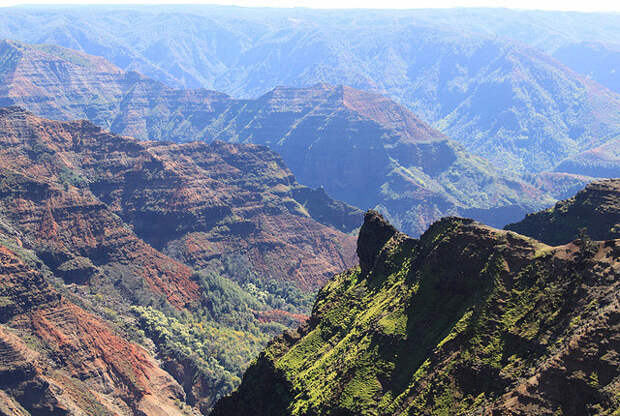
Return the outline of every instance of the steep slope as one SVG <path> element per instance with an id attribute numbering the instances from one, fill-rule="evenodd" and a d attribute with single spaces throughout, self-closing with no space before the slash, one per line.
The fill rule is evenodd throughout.
<path id="1" fill-rule="evenodd" d="M 104 415 L 127 414 L 161 416 L 186 414 L 178 404 L 186 398 L 183 389 L 171 376 L 159 368 L 157 361 L 142 348 L 118 336 L 106 323 L 67 300 L 48 285 L 42 271 L 43 264 L 30 252 L 19 247 L 15 253 L 2 243 L 0 247 L 0 289 L 2 304 L 0 315 L 0 415 Z"/>
<path id="2" fill-rule="evenodd" d="M 156 397 L 164 376 L 182 386 L 179 401 L 190 411 L 208 412 L 218 397 L 234 388 L 251 359 L 273 335 L 304 320 L 311 295 L 330 275 L 354 263 L 354 237 L 322 223 L 347 230 L 357 228 L 361 213 L 348 205 L 331 200 L 325 193 L 298 185 L 279 157 L 265 148 L 252 145 L 142 142 L 108 133 L 88 122 L 59 122 L 42 119 L 14 106 L 0 110 L 0 244 L 28 254 L 45 280 L 82 312 L 70 305 L 45 319 L 45 338 L 59 337 L 57 343 L 75 337 L 88 344 L 74 349 L 104 348 L 106 325 L 120 338 L 112 343 L 122 350 L 129 348 L 126 338 L 139 342 L 160 358 L 149 382 Z M 14 300 L 8 294 L 0 309 L 9 315 L 33 313 L 36 301 Z M 97 351 L 93 357 L 73 355 L 64 358 L 66 366 L 88 365 L 93 359 L 100 368 L 78 370 L 105 373 L 113 363 L 97 361 Z M 22 289 L 46 306 L 49 298 L 31 289 Z M 135 415 L 173 414 L 155 406 Z M 10 280 L 2 279 L 0 289 L 11 290 Z M 91 332 L 104 334 L 103 341 L 92 339 Z M 19 389 L 9 395 L 20 402 Z M 86 406 L 78 403 L 80 411 L 90 414 Z M 103 383 L 105 395 L 113 391 Z M 67 336 L 57 328 L 67 326 Z M 133 380 L 133 372 L 121 376 Z M 113 414 L 130 414 L 114 409 Z M 139 397 L 126 400 L 139 403 Z"/>
<path id="3" fill-rule="evenodd" d="M 554 245 L 565 244 L 573 240 L 583 233 L 596 240 L 620 239 L 620 179 L 610 179 L 597 181 L 589 184 L 572 198 L 558 202 L 555 206 L 544 211 L 528 215 L 520 222 L 507 225 L 506 229 L 530 236 L 548 244 Z"/>
<path id="4" fill-rule="evenodd" d="M 186 87 L 207 87 L 240 97 L 256 97 L 279 85 L 302 87 L 320 82 L 349 85 L 356 88 L 380 92 L 403 104 L 447 135 L 467 145 L 468 149 L 493 161 L 527 173 L 550 170 L 567 157 L 600 145 L 620 132 L 620 99 L 618 95 L 589 79 L 588 74 L 575 72 L 586 68 L 575 66 L 571 69 L 549 55 L 554 54 L 570 63 L 559 49 L 584 39 L 619 44 L 618 19 L 616 15 L 527 12 L 506 10 L 388 11 L 377 12 L 318 10 L 270 10 L 214 7 L 104 8 L 92 9 L 12 9 L 4 17 L 3 36 L 33 42 L 48 42 L 104 56 L 126 70 L 137 70 L 162 81 Z M 612 72 L 614 67 L 599 60 L 602 72 Z"/>
<path id="5" fill-rule="evenodd" d="M 523 178 L 528 182 L 532 184 L 535 188 L 547 193 L 557 199 L 565 199 L 574 195 L 587 184 L 595 179 L 591 177 L 582 175 L 559 172 L 542 172 L 534 175 L 527 175 Z"/>
<path id="6" fill-rule="evenodd" d="M 1 107 L 18 103 L 33 110 L 38 114 L 61 120 L 81 118 L 87 118 L 87 114 L 98 113 L 101 121 L 107 119 L 116 109 L 128 82 L 123 71 L 104 59 L 75 51 L 51 45 L 25 45 L 18 42 L 3 40 L 0 44 L 0 78 L 2 82 L 0 87 Z"/>
<path id="7" fill-rule="evenodd" d="M 349 88 L 320 84 L 307 88 L 293 88 L 279 87 L 254 101 L 236 101 L 225 111 L 213 113 L 209 131 L 217 139 L 265 144 L 280 154 L 301 182 L 314 187 L 323 186 L 328 193 L 357 206 L 378 208 L 394 222 L 413 234 L 419 234 L 434 220 L 448 213 L 461 213 L 476 216 L 486 216 L 498 225 L 524 211 L 548 203 L 549 199 L 521 181 L 500 172 L 484 159 L 470 155 L 459 145 L 449 140 L 401 106 L 382 96 Z"/>
<path id="8" fill-rule="evenodd" d="M 584 74 L 617 93 L 620 93 L 620 75 L 616 69 L 620 64 L 620 44 L 611 44 L 598 41 L 579 41 L 574 43 L 568 43 L 560 47 L 553 52 L 554 57 L 581 74 Z M 615 42 L 620 42 L 620 38 L 615 38 Z"/>
<path id="9" fill-rule="evenodd" d="M 620 96 L 565 67 L 553 59 L 533 49 L 489 45 L 495 52 L 478 63 L 481 67 L 474 77 L 467 80 L 463 90 L 453 92 L 463 96 L 453 109 L 441 108 L 441 119 L 434 123 L 438 128 L 467 146 L 469 150 L 486 157 L 497 163 L 506 163 L 519 171 L 534 172 L 550 170 L 565 158 L 603 144 L 618 134 L 620 110 Z M 473 59 L 466 62 L 472 70 L 476 63 Z M 455 55 L 454 60 L 466 59 Z"/>
<path id="10" fill-rule="evenodd" d="M 140 138 L 180 141 L 198 140 L 205 141 L 219 140 L 262 144 L 279 153 L 301 183 L 314 187 L 324 187 L 327 193 L 356 206 L 381 209 L 396 225 L 413 234 L 419 234 L 433 221 L 447 214 L 469 215 L 501 227 L 526 213 L 551 203 L 552 199 L 509 174 L 501 172 L 485 159 L 473 156 L 422 121 L 411 112 L 386 97 L 345 87 L 320 84 L 306 88 L 278 87 L 255 100 L 235 100 L 223 94 L 203 90 L 185 91 L 173 90 L 136 74 L 117 72 L 116 78 L 106 76 L 100 71 L 90 71 L 90 82 L 84 74 L 98 66 L 98 58 L 90 61 L 81 53 L 81 60 L 64 58 L 78 53 L 55 48 L 4 42 L 12 52 L 4 55 L 20 54 L 15 68 L 5 74 L 12 80 L 7 86 L 8 101 L 22 105 L 39 115 L 54 117 L 70 114 L 74 117 L 84 117 L 115 132 Z M 52 85 L 48 93 L 31 85 Z M 84 91 L 81 87 L 84 83 L 93 85 L 92 90 Z M 40 74 L 30 68 L 35 62 Z M 68 96 L 79 97 L 71 101 L 64 100 Z M 63 71 L 50 70 L 59 66 Z"/>
<path id="11" fill-rule="evenodd" d="M 41 119 L 14 107 L 3 109 L 0 120 L 3 170 L 50 178 L 67 189 L 45 197 L 34 204 L 41 211 L 36 219 L 28 222 L 39 239 L 56 244 L 58 229 L 75 234 L 61 238 L 69 250 L 90 258 L 95 265 L 106 261 L 96 257 L 111 258 L 117 257 L 87 238 L 97 232 L 80 230 L 78 220 L 83 219 L 86 226 L 91 226 L 88 215 L 71 215 L 66 221 L 74 221 L 73 226 L 59 226 L 62 216 L 48 210 L 70 204 L 90 206 L 89 215 L 98 220 L 116 213 L 132 227 L 137 236 L 156 249 L 175 254 L 181 260 L 200 270 L 207 260 L 240 252 L 248 253 L 257 274 L 281 280 L 296 280 L 286 271 L 294 266 L 307 282 L 298 281 L 302 287 L 321 285 L 326 275 L 350 264 L 353 258 L 352 238 L 317 223 L 293 196 L 294 189 L 307 189 L 298 185 L 279 157 L 266 149 L 250 145 L 196 144 L 181 145 L 138 141 L 109 134 L 86 122 L 62 123 Z M 104 232 L 116 248 L 131 232 L 126 230 Z M 357 224 L 350 219 L 356 210 L 344 208 L 340 226 L 352 230 Z M 31 191 L 36 185 L 29 184 L 19 187 L 5 184 L 6 192 Z M 144 250 L 134 246 L 121 249 L 134 256 Z M 19 217 L 23 213 L 7 208 L 7 215 Z M 188 302 L 196 296 L 188 294 L 181 302 Z M 192 284 L 184 283 L 185 290 L 192 290 Z M 190 274 L 171 271 L 177 277 Z M 273 263 L 265 264 L 263 258 L 272 258 Z M 115 227 L 121 228 L 121 221 L 116 219 Z M 42 230 L 40 224 L 45 222 L 48 229 Z"/>
<path id="12" fill-rule="evenodd" d="M 246 373 L 238 391 L 218 402 L 212 415 L 222 416 L 251 413 L 257 415 L 403 415 L 421 414 L 552 415 L 615 414 L 620 408 L 617 392 L 620 387 L 620 312 L 617 297 L 620 262 L 620 240 L 597 242 L 585 239 L 554 248 L 512 232 L 498 230 L 467 220 L 448 217 L 437 222 L 417 241 L 397 231 L 375 212 L 368 212 L 357 243 L 361 266 L 338 275 L 321 290 L 308 323 L 273 340 Z"/>
<path id="13" fill-rule="evenodd" d="M 0 42 L 0 78 L 2 82 L 0 89 L 0 103 L 4 106 L 19 105 L 41 116 L 61 120 L 88 119 L 103 128 L 139 138 L 167 139 L 196 138 L 191 135 L 192 131 L 186 131 L 174 121 L 177 112 L 187 114 L 208 109 L 210 102 L 229 99 L 226 95 L 204 90 L 188 91 L 173 90 L 160 83 L 133 72 L 125 72 L 102 58 L 51 45 L 31 45 L 13 41 L 5 40 Z"/>

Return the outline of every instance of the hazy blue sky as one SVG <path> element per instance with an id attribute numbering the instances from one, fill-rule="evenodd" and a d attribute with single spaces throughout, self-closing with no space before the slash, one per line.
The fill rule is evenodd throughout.
<path id="1" fill-rule="evenodd" d="M 527 9 L 562 10 L 595 11 L 613 11 L 620 12 L 620 0 L 614 0 L 482 0 L 418 0 L 414 1 L 400 0 L 210 0 L 184 0 L 177 2 L 170 0 L 70 0 L 0 0 L 0 5 L 7 6 L 22 4 L 133 4 L 218 4 L 248 6 L 295 7 L 334 8 L 428 8 L 461 7 L 503 7 Z"/>

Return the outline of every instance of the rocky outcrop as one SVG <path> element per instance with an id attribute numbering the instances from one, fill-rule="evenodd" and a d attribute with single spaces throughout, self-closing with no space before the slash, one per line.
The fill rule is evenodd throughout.
<path id="1" fill-rule="evenodd" d="M 554 245 L 565 244 L 578 238 L 582 233 L 596 240 L 620 239 L 620 179 L 605 179 L 591 183 L 573 197 L 559 202 L 553 207 L 544 211 L 528 215 L 520 222 L 507 225 L 506 229 L 530 236 L 546 243 Z"/>
<path id="2" fill-rule="evenodd" d="M 223 416 L 250 413 L 257 415 L 410 415 L 414 414 L 551 415 L 615 414 L 620 408 L 617 393 L 620 383 L 620 309 L 617 301 L 620 267 L 620 240 L 594 241 L 589 240 L 553 247 L 512 232 L 494 229 L 469 220 L 449 217 L 435 223 L 416 241 L 399 233 L 374 212 L 368 212 L 358 240 L 361 267 L 338 275 L 320 291 L 308 323 L 273 340 L 248 371 L 237 391 L 217 403 L 212 415 Z M 589 217 L 595 219 L 609 186 L 594 185 L 588 191 L 598 194 L 597 204 L 590 206 Z"/>
<path id="3" fill-rule="evenodd" d="M 13 316 L 31 311 L 34 308 L 53 303 L 58 301 L 58 296 L 51 291 L 41 275 L 30 268 L 6 247 L 0 245 L 0 259 L 2 263 L 3 277 L 2 284 L 0 288 L 0 321 L 4 323 L 8 322 Z"/>
<path id="4" fill-rule="evenodd" d="M 390 224 L 376 211 L 368 211 L 365 216 L 363 225 L 358 236 L 357 253 L 362 274 L 366 274 L 374 267 L 381 250 L 385 245 L 398 231 Z"/>
<path id="5" fill-rule="evenodd" d="M 99 267 L 101 274 L 108 277 L 115 276 L 127 280 L 143 280 L 154 294 L 165 296 L 169 302 L 180 308 L 199 297 L 197 284 L 189 279 L 192 273 L 190 268 L 155 250 L 140 239 L 104 204 L 87 189 L 72 186 L 66 189 L 58 176 L 64 167 L 36 163 L 36 160 L 13 158 L 11 154 L 20 147 L 2 147 L 10 152 L 0 152 L 3 168 L 0 174 L 0 180 L 4 182 L 6 191 L 0 201 L 6 219 L 19 230 L 24 245 L 35 252 L 52 271 L 68 279 L 67 282 L 85 282 L 95 274 L 94 264 Z M 10 140 L 11 135 L 3 135 L 6 140 Z M 30 176 L 38 170 L 38 176 Z M 49 179 L 56 177 L 57 182 Z"/>

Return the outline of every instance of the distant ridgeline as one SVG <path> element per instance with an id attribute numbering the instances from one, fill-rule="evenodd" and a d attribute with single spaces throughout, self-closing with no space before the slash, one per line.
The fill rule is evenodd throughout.
<path id="1" fill-rule="evenodd" d="M 0 46 L 3 65 L 0 78 L 5 84 L 0 91 L 0 101 L 22 106 L 38 115 L 58 119 L 85 118 L 113 132 L 142 139 L 184 142 L 195 140 L 211 142 L 217 140 L 265 145 L 280 154 L 299 182 L 314 188 L 322 187 L 328 195 L 358 207 L 379 209 L 392 222 L 411 235 L 419 235 L 434 221 L 445 215 L 466 215 L 498 227 L 517 220 L 526 213 L 551 205 L 555 198 L 574 191 L 590 179 L 579 175 L 560 173 L 535 175 L 526 182 L 515 173 L 497 167 L 484 158 L 470 154 L 463 145 L 451 140 L 424 122 L 404 107 L 381 95 L 346 87 L 321 84 L 305 88 L 278 87 L 254 100 L 233 99 L 224 94 L 205 90 L 176 90 L 133 72 L 125 72 L 101 58 L 50 45 L 30 45 L 6 40 Z"/>
<path id="2" fill-rule="evenodd" d="M 244 375 L 242 384 L 231 396 L 218 401 L 212 416 L 252 415 L 434 415 L 457 414 L 528 415 L 616 415 L 620 410 L 620 305 L 620 244 L 619 235 L 620 179 L 594 183 L 572 199 L 558 204 L 554 209 L 530 216 L 510 229 L 528 231 L 561 245 L 551 246 L 515 232 L 498 230 L 469 220 L 451 217 L 435 222 L 417 241 L 399 232 L 375 212 L 368 211 L 358 239 L 359 266 L 335 277 L 320 291 L 308 323 L 273 340 Z M 586 235 L 590 229 L 594 237 L 605 241 L 595 241 Z"/>
<path id="3" fill-rule="evenodd" d="M 17 7 L 4 9 L 0 21 L 0 37 L 33 43 L 49 43 L 103 57 L 125 71 L 136 71 L 175 88 L 208 88 L 241 98 L 255 98 L 279 86 L 305 87 L 319 83 L 350 86 L 357 89 L 379 92 L 402 104 L 449 137 L 467 146 L 467 150 L 486 158 L 500 166 L 531 173 L 552 170 L 599 177 L 619 177 L 620 95 L 620 18 L 617 13 L 572 13 L 499 9 L 384 10 L 372 14 L 364 10 L 328 10 L 184 6 L 103 6 L 94 7 Z M 146 91 L 127 84 L 136 100 Z M 172 128 L 169 123 L 162 123 L 152 130 Z M 147 106 L 163 99 L 147 97 Z M 163 115 L 179 115 L 160 106 Z M 109 95 L 99 105 L 106 107 Z M 186 123 L 176 133 L 188 128 Z M 69 74 L 58 70 L 61 77 Z"/>
<path id="4" fill-rule="evenodd" d="M 571 198 L 557 203 L 554 207 L 544 211 L 527 215 L 525 219 L 518 223 L 506 225 L 506 229 L 530 236 L 547 244 L 554 245 L 564 244 L 571 241 L 580 235 L 584 234 L 595 240 L 620 239 L 620 179 L 611 179 L 591 183 L 584 189 Z"/>

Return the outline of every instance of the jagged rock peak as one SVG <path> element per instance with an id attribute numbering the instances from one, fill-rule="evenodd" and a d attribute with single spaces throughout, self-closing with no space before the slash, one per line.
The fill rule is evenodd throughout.
<path id="1" fill-rule="evenodd" d="M 9 115 L 16 114 L 31 115 L 32 113 L 23 108 L 23 107 L 15 105 L 11 105 L 13 106 L 1 107 L 0 110 L 0 116 L 4 116 Z"/>
<path id="2" fill-rule="evenodd" d="M 359 260 L 362 273 L 367 273 L 374 265 L 379 253 L 386 243 L 399 231 L 394 227 L 380 214 L 374 210 L 368 210 L 365 215 L 363 224 L 359 233 L 357 245 L 357 253 Z"/>

